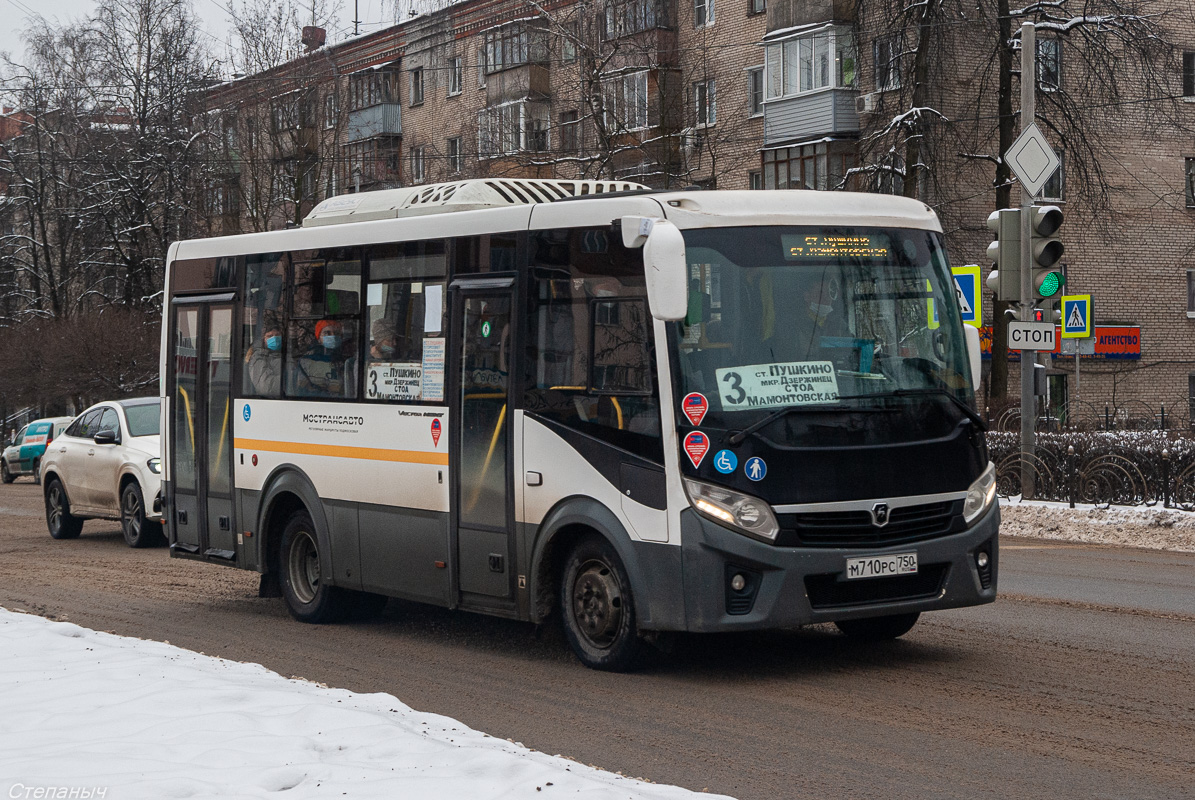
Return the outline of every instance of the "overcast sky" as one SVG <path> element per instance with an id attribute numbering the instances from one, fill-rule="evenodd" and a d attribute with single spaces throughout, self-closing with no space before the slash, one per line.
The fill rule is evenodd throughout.
<path id="1" fill-rule="evenodd" d="M 94 10 L 95 0 L 0 0 L 0 51 L 6 51 L 18 62 L 23 59 L 24 49 L 21 34 L 27 26 L 27 20 L 36 13 L 52 21 L 65 22 L 86 16 Z M 192 0 L 196 14 L 201 20 L 210 37 L 208 41 L 219 57 L 223 57 L 225 50 L 222 43 L 226 40 L 229 23 L 225 8 L 227 0 Z M 357 0 L 362 23 L 361 33 L 372 31 L 386 24 L 383 20 L 382 0 Z M 342 32 L 329 31 L 329 43 L 341 40 L 351 27 L 353 15 L 353 0 L 341 0 L 332 4 L 340 6 L 337 15 Z"/>

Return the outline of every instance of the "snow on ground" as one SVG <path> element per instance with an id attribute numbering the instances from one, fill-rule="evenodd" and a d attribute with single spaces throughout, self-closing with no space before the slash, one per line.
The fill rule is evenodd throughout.
<path id="1" fill-rule="evenodd" d="M 1015 498 L 1001 498 L 1001 521 L 1000 532 L 1002 536 L 1018 536 L 1189 552 L 1195 552 L 1195 513 L 1153 506 L 1113 507 L 1107 508 L 1085 505 L 1070 509 L 1066 503 L 1025 501 Z"/>
<path id="2" fill-rule="evenodd" d="M 696 794 L 676 787 L 651 784 L 606 772 L 479 733 L 448 717 L 416 712 L 389 694 L 359 694 L 277 675 L 261 666 L 213 658 L 162 643 L 116 636 L 0 609 L 0 798 L 99 797 L 109 800 L 133 798 L 268 797 L 284 791 L 287 798 L 526 798 L 579 797 L 597 800 L 679 800 Z"/>

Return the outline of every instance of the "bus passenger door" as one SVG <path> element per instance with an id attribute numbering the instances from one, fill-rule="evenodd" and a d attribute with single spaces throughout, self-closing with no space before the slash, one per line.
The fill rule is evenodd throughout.
<path id="1" fill-rule="evenodd" d="M 237 553 L 232 495 L 231 359 L 233 328 L 233 307 L 225 302 L 227 295 L 214 298 L 199 298 L 181 305 L 176 299 L 172 335 L 174 367 L 170 425 L 173 528 L 176 532 L 172 547 L 177 551 L 219 561 L 234 561 Z"/>
<path id="2" fill-rule="evenodd" d="M 458 334 L 459 374 L 450 418 L 456 420 L 451 453 L 457 477 L 453 500 L 457 578 L 462 605 L 478 604 L 492 607 L 494 598 L 509 599 L 513 592 L 511 449 L 511 368 L 514 353 L 513 292 L 510 288 L 470 288 L 470 282 L 461 281 L 453 305 L 453 326 Z M 502 278 L 476 282 L 485 286 L 503 283 Z"/>

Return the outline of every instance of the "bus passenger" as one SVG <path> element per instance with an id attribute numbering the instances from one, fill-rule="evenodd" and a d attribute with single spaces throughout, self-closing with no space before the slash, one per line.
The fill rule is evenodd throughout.
<path id="1" fill-rule="evenodd" d="M 320 320 L 314 327 L 315 338 L 307 352 L 300 356 L 296 363 L 297 369 L 296 394 L 303 396 L 328 397 L 350 397 L 355 395 L 356 373 L 356 360 L 351 341 L 346 341 L 343 324 L 335 320 Z"/>
<path id="2" fill-rule="evenodd" d="M 268 324 L 264 328 L 261 341 L 250 348 L 246 355 L 246 364 L 253 389 L 259 396 L 273 397 L 280 396 L 282 366 L 281 353 L 282 334 L 279 326 Z"/>

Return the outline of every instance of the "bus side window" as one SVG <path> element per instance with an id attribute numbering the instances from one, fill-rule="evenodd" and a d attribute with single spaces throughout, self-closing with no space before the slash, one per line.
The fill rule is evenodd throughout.
<path id="1" fill-rule="evenodd" d="M 663 461 L 652 330 L 647 307 L 641 250 L 626 250 L 605 228 L 543 231 L 533 235 L 525 399 L 526 409 L 652 460 Z"/>
<path id="2" fill-rule="evenodd" d="M 462 274 L 515 271 L 518 267 L 518 247 L 519 237 L 514 234 L 484 234 L 477 236 L 453 239 L 453 274 Z"/>
<path id="3" fill-rule="evenodd" d="M 281 383 L 282 343 L 284 331 L 284 302 L 286 294 L 288 255 L 282 252 L 247 256 L 245 268 L 242 344 L 243 350 L 242 391 L 245 396 L 269 397 L 276 398 L 281 397 Z"/>

